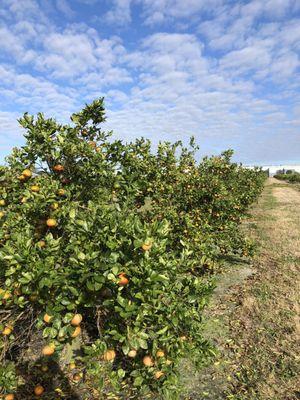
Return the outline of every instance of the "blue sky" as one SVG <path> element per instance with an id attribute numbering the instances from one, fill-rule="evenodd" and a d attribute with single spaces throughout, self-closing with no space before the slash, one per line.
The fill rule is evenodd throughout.
<path id="1" fill-rule="evenodd" d="M 191 135 L 195 136 L 200 148 L 200 154 L 215 154 L 232 147 L 236 152 L 235 159 L 248 164 L 300 162 L 300 92 L 299 88 L 300 12 L 300 0 L 106 0 L 0 0 L 0 161 L 9 153 L 12 147 L 23 143 L 22 133 L 16 120 L 24 111 L 35 114 L 40 111 L 63 122 L 68 121 L 69 115 L 96 97 L 105 96 L 107 109 L 107 129 L 113 129 L 116 137 L 130 140 L 141 136 L 150 137 L 155 145 L 160 140 L 174 141 L 180 139 L 186 142 Z"/>

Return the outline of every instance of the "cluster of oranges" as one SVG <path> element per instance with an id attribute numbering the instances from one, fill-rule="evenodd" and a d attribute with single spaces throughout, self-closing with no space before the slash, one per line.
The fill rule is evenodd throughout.
<path id="1" fill-rule="evenodd" d="M 74 330 L 71 334 L 71 337 L 74 338 L 78 337 L 81 333 L 81 327 L 80 325 L 83 319 L 81 314 L 75 314 L 72 319 L 70 323 L 75 329 Z M 45 356 L 50 356 L 54 354 L 55 350 L 55 345 L 53 344 L 49 344 L 51 345 L 46 345 L 42 350 L 42 354 Z M 43 318 L 43 319 L 46 324 L 50 324 L 53 318 L 54 317 L 46 313 Z"/>

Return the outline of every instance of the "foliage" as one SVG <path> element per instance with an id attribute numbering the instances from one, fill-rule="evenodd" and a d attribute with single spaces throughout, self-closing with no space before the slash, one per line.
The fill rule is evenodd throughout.
<path id="1" fill-rule="evenodd" d="M 0 299 L 6 312 L 0 326 L 3 332 L 7 327 L 12 332 L 3 335 L 0 344 L 4 358 L 11 350 L 16 366 L 28 338 L 41 333 L 45 344 L 55 347 L 53 357 L 63 365 L 77 358 L 86 374 L 86 381 L 92 376 L 102 394 L 111 391 L 140 397 L 152 393 L 175 399 L 179 390 L 177 369 L 180 359 L 188 354 L 200 366 L 212 353 L 211 345 L 202 338 L 201 315 L 213 288 L 209 275 L 222 255 L 230 253 L 248 255 L 253 246 L 240 233 L 238 224 L 260 192 L 265 178 L 259 170 L 247 170 L 231 161 L 232 151 L 227 151 L 217 157 L 205 158 L 200 164 L 195 161 L 196 147 L 192 139 L 188 149 L 180 143 L 160 143 L 155 154 L 151 149 L 151 142 L 143 139 L 127 144 L 113 139 L 99 127 L 105 121 L 103 99 L 98 99 L 71 117 L 72 125 L 62 125 L 39 114 L 36 119 L 26 114 L 18 121 L 26 131 L 26 146 L 13 150 L 6 167 L 1 169 L 0 190 L 1 217 L 0 222 Z M 76 331 L 71 318 L 79 312 L 82 316 L 81 330 Z M 80 353 L 74 351 L 74 343 L 79 341 L 76 333 L 80 333 Z M 72 354 L 66 358 L 66 348 Z"/>
<path id="2" fill-rule="evenodd" d="M 274 177 L 277 179 L 286 181 L 290 183 L 300 183 L 300 173 L 295 172 L 291 171 L 285 173 L 287 174 L 281 173 L 283 174 L 276 174 Z"/>

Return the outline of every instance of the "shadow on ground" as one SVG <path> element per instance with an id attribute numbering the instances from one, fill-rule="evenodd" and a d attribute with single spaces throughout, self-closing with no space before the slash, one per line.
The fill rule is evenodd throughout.
<path id="1" fill-rule="evenodd" d="M 19 376 L 21 376 L 24 382 L 18 389 L 14 396 L 18 400 L 29 400 L 38 398 L 34 393 L 34 389 L 37 385 L 41 385 L 44 389 L 43 399 L 51 400 L 57 399 L 80 400 L 81 398 L 70 386 L 69 380 L 60 368 L 58 364 L 55 360 L 49 360 L 46 364 L 44 359 L 40 358 L 33 363 L 31 362 L 26 362 L 18 367 Z"/>

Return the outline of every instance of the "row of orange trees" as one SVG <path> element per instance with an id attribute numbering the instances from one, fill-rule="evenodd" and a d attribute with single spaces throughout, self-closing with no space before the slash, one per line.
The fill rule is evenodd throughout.
<path id="1" fill-rule="evenodd" d="M 69 363 L 78 363 L 84 385 L 93 385 L 104 397 L 108 391 L 121 394 L 125 398 L 142 398 L 150 393 L 174 400 L 178 393 L 178 363 L 188 354 L 199 366 L 212 354 L 211 346 L 203 339 L 201 315 L 213 287 L 209 277 L 221 256 L 234 253 L 246 257 L 251 251 L 251 243 L 240 234 L 239 223 L 262 189 L 264 177 L 258 170 L 247 170 L 231 161 L 231 151 L 196 162 L 194 141 L 187 149 L 180 143 L 161 143 L 154 153 L 149 141 L 143 139 L 127 144 L 113 140 L 110 135 L 101 131 L 101 123 L 105 120 L 103 99 L 98 99 L 71 117 L 72 125 L 62 125 L 39 114 L 36 119 L 26 113 L 19 122 L 26 131 L 26 146 L 13 151 L 1 171 L 0 184 L 0 275 L 1 329 L 0 348 L 4 365 L 0 373 L 3 394 L 17 389 L 18 378 L 5 378 L 7 372 L 15 375 L 24 351 L 32 337 L 41 338 L 43 345 L 32 350 L 38 360 L 56 359 L 63 369 Z M 47 391 L 48 382 L 37 382 Z M 69 356 L 65 357 L 67 347 Z"/>

